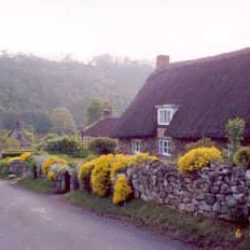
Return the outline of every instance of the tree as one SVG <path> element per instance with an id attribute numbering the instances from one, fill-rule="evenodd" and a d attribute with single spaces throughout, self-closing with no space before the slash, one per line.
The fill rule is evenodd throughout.
<path id="1" fill-rule="evenodd" d="M 33 133 L 34 132 L 41 134 L 43 134 L 48 133 L 51 128 L 52 125 L 51 124 L 50 118 L 48 114 L 40 112 L 23 112 L 22 114 L 21 112 L 22 119 L 24 122 L 26 126 L 27 126 L 31 125 L 34 129 Z"/>
<path id="2" fill-rule="evenodd" d="M 5 150 L 15 150 L 20 149 L 20 142 L 12 138 L 9 138 L 8 135 L 8 131 L 4 130 L 0 130 L 0 151 Z"/>
<path id="3" fill-rule="evenodd" d="M 100 119 L 101 115 L 102 103 L 102 101 L 98 99 L 93 99 L 90 103 L 87 109 L 87 125 L 89 125 L 96 121 Z"/>
<path id="4" fill-rule="evenodd" d="M 233 157 L 233 156 L 240 146 L 242 139 L 243 141 L 243 136 L 245 128 L 245 123 L 244 119 L 240 118 L 229 119 L 228 121 L 225 128 L 226 137 L 228 138 L 230 145 L 230 152 L 231 150 L 230 156 L 231 161 Z"/>
<path id="5" fill-rule="evenodd" d="M 55 110 L 54 108 L 51 114 L 51 122 L 53 127 L 53 131 L 59 134 L 73 134 L 76 130 L 76 125 L 73 117 L 70 111 L 66 108 L 56 108 Z"/>

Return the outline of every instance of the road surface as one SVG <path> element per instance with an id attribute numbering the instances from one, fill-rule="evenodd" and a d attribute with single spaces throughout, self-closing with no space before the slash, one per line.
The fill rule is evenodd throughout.
<path id="1" fill-rule="evenodd" d="M 174 240 L 167 240 L 152 234 L 147 231 L 141 230 L 132 226 L 126 225 L 114 220 L 101 217 L 73 206 L 64 203 L 54 196 L 37 194 L 19 187 L 12 185 L 6 181 L 0 181 L 0 250 L 100 250 L 169 250 L 182 250 L 191 249 L 182 243 Z"/>

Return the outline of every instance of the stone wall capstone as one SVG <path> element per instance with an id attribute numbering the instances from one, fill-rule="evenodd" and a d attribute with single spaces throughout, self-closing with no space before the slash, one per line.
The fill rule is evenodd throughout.
<path id="1" fill-rule="evenodd" d="M 177 169 L 166 165 L 160 162 L 154 162 L 145 166 L 129 168 L 125 172 L 133 187 L 135 196 L 145 201 L 150 201 L 165 205 L 169 207 L 198 214 L 202 214 L 206 216 L 230 220 L 232 219 L 232 209 L 239 207 L 244 214 L 250 218 L 250 171 L 243 167 L 236 167 L 217 164 L 213 164 L 209 167 L 206 167 L 194 173 L 188 173 L 180 174 Z"/>

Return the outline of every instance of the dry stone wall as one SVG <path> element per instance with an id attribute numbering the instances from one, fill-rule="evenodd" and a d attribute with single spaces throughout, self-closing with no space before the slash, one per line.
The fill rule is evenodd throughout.
<path id="1" fill-rule="evenodd" d="M 195 173 L 191 173 L 179 174 L 176 168 L 167 166 L 160 162 L 155 162 L 150 165 L 126 169 L 126 173 L 132 184 L 136 197 L 146 201 L 154 202 L 166 205 L 169 207 L 198 214 L 203 214 L 207 216 L 229 220 L 233 219 L 232 211 L 236 208 L 240 208 L 241 212 L 250 218 L 250 171 L 243 167 L 225 166 L 215 164 L 210 167 L 206 167 Z"/>

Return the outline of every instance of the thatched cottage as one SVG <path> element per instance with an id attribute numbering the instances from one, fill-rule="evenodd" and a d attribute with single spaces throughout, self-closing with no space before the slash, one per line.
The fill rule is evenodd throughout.
<path id="1" fill-rule="evenodd" d="M 148 78 L 145 84 L 131 104 L 120 118 L 112 135 L 119 139 L 119 146 L 121 151 L 127 153 L 133 153 L 141 151 L 145 151 L 164 156 L 170 156 L 181 150 L 186 143 L 205 137 L 208 137 L 220 143 L 226 143 L 224 131 L 225 125 L 229 118 L 243 117 L 246 123 L 246 128 L 244 136 L 246 144 L 250 138 L 250 48 L 235 52 L 196 60 L 174 63 L 169 63 L 169 56 L 161 56 L 158 57 L 156 70 Z"/>
<path id="2" fill-rule="evenodd" d="M 101 119 L 96 122 L 95 122 L 85 129 L 82 134 L 83 139 L 86 144 L 87 144 L 94 139 L 100 137 L 109 137 L 109 138 L 113 137 L 113 133 L 118 121 L 118 118 L 116 117 L 112 117 L 112 114 L 110 110 L 108 109 L 103 109 L 101 113 Z"/>

